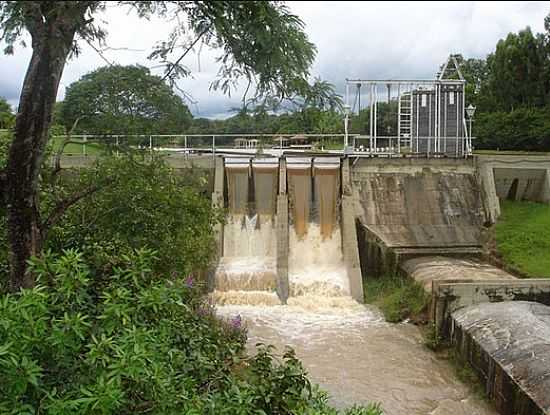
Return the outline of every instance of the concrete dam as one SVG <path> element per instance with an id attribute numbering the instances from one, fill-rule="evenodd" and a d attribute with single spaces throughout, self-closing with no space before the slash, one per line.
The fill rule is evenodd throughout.
<path id="1" fill-rule="evenodd" d="M 288 157 L 284 159 L 272 158 L 233 158 L 217 159 L 215 201 L 227 209 L 226 223 L 220 228 L 219 261 L 213 277 L 214 296 L 219 304 L 243 303 L 272 305 L 290 302 L 307 294 L 329 298 L 348 297 L 362 302 L 362 282 L 358 262 L 357 241 L 353 222 L 347 225 L 343 219 L 342 173 L 340 157 Z"/>
<path id="2" fill-rule="evenodd" d="M 432 315 L 434 323 L 480 374 L 500 414 L 545 414 L 550 408 L 542 391 L 550 387 L 550 367 L 540 353 L 549 342 L 550 286 L 549 281 L 534 280 L 521 284 L 513 276 L 483 261 L 484 231 L 498 207 L 490 198 L 492 192 L 511 193 L 503 188 L 505 180 L 513 186 L 513 170 L 493 169 L 492 174 L 506 173 L 506 178 L 498 180 L 489 188 L 479 167 L 486 165 L 474 159 L 403 159 L 287 156 L 283 157 L 229 157 L 216 159 L 213 198 L 215 205 L 226 208 L 226 221 L 218 230 L 219 261 L 212 277 L 213 297 L 225 312 L 240 311 L 252 322 L 252 339 L 279 343 L 281 334 L 292 337 L 281 325 L 282 320 L 292 327 L 306 318 L 296 307 L 314 308 L 317 313 L 308 324 L 330 332 L 333 328 L 319 320 L 319 307 L 342 307 L 341 327 L 357 325 L 357 314 L 349 314 L 363 299 L 362 278 L 374 278 L 397 273 L 416 280 L 432 293 Z M 448 409 L 444 403 L 431 413 L 492 413 L 472 401 L 458 405 L 451 398 Z M 411 407 L 391 404 L 391 398 L 380 396 L 381 400 L 390 402 L 388 413 L 398 413 Z M 528 182 L 531 189 L 539 185 L 543 190 L 547 180 L 537 165 L 536 175 L 541 183 Z M 360 316 L 360 321 L 380 321 L 375 313 Z M 293 348 L 312 347 L 310 332 L 307 345 L 293 340 Z M 517 172 L 520 180 L 533 177 L 527 172 Z M 487 373 L 486 364 L 480 364 L 479 355 L 493 368 Z M 266 323 L 271 329 L 278 328 L 279 333 L 265 332 Z M 518 338 L 532 333 L 532 342 Z M 332 342 L 324 336 L 322 345 L 328 346 Z M 482 294 L 500 291 L 507 293 L 502 295 Z M 530 329 L 536 320 L 537 333 Z M 536 353 L 527 359 L 522 353 Z M 383 338 L 387 334 L 382 330 L 377 333 Z M 292 308 L 265 307 L 281 305 Z M 299 333 L 308 331 L 300 325 Z M 329 391 L 338 386 L 328 384 Z"/>

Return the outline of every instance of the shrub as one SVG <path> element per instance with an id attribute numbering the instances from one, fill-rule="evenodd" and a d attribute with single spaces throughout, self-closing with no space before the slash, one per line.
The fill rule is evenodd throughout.
<path id="1" fill-rule="evenodd" d="M 0 413 L 95 414 L 253 414 L 337 414 L 326 402 L 326 396 L 312 387 L 301 364 L 291 350 L 287 350 L 280 362 L 274 358 L 271 346 L 262 346 L 256 356 L 249 357 L 244 353 L 245 333 L 238 319 L 222 321 L 216 318 L 210 305 L 204 301 L 200 288 L 193 278 L 166 278 L 152 271 L 159 259 L 153 251 L 142 249 L 121 258 L 121 263 L 110 274 L 102 276 L 100 286 L 96 286 L 96 277 L 79 252 L 70 249 L 61 255 L 45 253 L 42 259 L 33 259 L 30 270 L 36 275 L 37 285 L 33 288 L 0 297 Z M 368 408 L 351 408 L 346 414 L 376 415 L 382 413 L 375 405 Z"/>
<path id="2" fill-rule="evenodd" d="M 116 265 L 121 255 L 142 247 L 147 247 L 156 251 L 160 259 L 155 265 L 155 271 L 169 273 L 174 271 L 183 274 L 207 268 L 214 251 L 213 225 L 222 218 L 212 207 L 211 200 L 200 192 L 199 184 L 190 179 L 190 175 L 179 176 L 159 157 L 134 155 L 121 157 L 108 157 L 101 159 L 94 168 L 64 174 L 61 189 L 54 189 L 59 194 L 70 194 L 97 183 L 104 184 L 101 189 L 69 209 L 59 224 L 50 233 L 46 247 L 56 252 L 70 248 L 82 251 L 92 267 L 111 267 Z"/>
<path id="3" fill-rule="evenodd" d="M 411 317 L 415 317 L 424 312 L 428 304 L 429 298 L 422 286 L 409 278 L 402 278 L 395 276 L 390 276 L 376 279 L 367 279 L 364 287 L 365 295 L 365 302 L 378 305 L 388 322 L 399 322 Z"/>

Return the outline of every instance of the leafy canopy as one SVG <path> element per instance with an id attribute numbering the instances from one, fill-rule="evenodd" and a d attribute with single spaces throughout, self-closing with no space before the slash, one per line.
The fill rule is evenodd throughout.
<path id="1" fill-rule="evenodd" d="M 85 75 L 79 80 L 70 85 L 67 89 L 59 120 L 69 131 L 78 119 L 77 131 L 95 134 L 115 134 L 180 133 L 189 127 L 192 117 L 187 107 L 168 85 L 163 82 L 160 77 L 151 75 L 149 69 L 142 66 L 116 66 L 103 67 Z"/>
<path id="2" fill-rule="evenodd" d="M 291 12 L 283 2 L 269 1 L 120 1 L 118 6 L 125 6 L 136 12 L 138 16 L 146 19 L 154 15 L 164 18 L 175 27 L 167 39 L 160 41 L 151 53 L 150 58 L 165 67 L 165 77 L 174 86 L 177 79 L 191 75 L 190 69 L 182 63 L 182 59 L 199 41 L 220 51 L 218 58 L 219 69 L 217 78 L 212 84 L 212 89 L 219 89 L 228 94 L 239 79 L 249 83 L 255 101 L 269 96 L 280 100 L 296 94 L 302 95 L 310 88 L 307 81 L 310 67 L 315 57 L 316 49 L 305 34 L 303 21 Z M 37 22 L 52 16 L 62 15 L 74 20 L 78 37 L 73 46 L 73 52 L 79 53 L 79 39 L 88 42 L 103 42 L 106 37 L 106 30 L 98 24 L 97 13 L 104 10 L 107 2 L 101 1 L 48 2 L 32 1 L 5 1 L 0 3 L 0 26 L 3 30 L 0 39 L 6 43 L 6 53 L 13 53 L 14 46 L 21 38 L 25 29 L 32 33 Z"/>

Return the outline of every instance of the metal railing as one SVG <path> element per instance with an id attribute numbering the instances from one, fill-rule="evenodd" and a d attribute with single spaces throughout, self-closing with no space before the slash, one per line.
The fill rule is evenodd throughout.
<path id="1" fill-rule="evenodd" d="M 368 155 L 386 154 L 398 156 L 409 154 L 416 154 L 430 156 L 444 155 L 458 157 L 469 156 L 472 152 L 471 137 L 437 137 L 429 136 L 406 138 L 394 136 L 377 136 L 376 146 L 372 146 L 374 141 L 370 135 L 348 134 L 349 150 L 344 148 L 345 134 L 164 134 L 162 135 L 71 135 L 69 144 L 64 150 L 63 155 L 92 156 L 107 152 L 118 154 L 126 148 L 163 152 L 170 154 L 178 154 L 188 157 L 192 155 L 208 153 L 214 156 L 218 153 L 255 154 L 261 153 L 274 154 L 291 151 L 314 151 L 339 153 L 348 152 L 358 155 Z M 54 151 L 68 136 L 54 136 Z M 445 151 L 435 151 L 436 139 Z"/>

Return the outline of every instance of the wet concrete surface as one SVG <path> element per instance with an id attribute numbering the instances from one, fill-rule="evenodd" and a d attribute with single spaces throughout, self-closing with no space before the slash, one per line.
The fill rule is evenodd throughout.
<path id="1" fill-rule="evenodd" d="M 401 264 L 401 268 L 405 273 L 416 281 L 422 284 L 427 291 L 431 291 L 431 283 L 435 280 L 496 280 L 507 279 L 514 280 L 515 278 L 510 274 L 489 264 L 484 263 L 473 259 L 462 259 L 439 256 L 428 256 L 410 259 Z"/>
<path id="2" fill-rule="evenodd" d="M 480 366 L 480 372 L 486 372 L 497 399 L 497 406 L 500 399 L 505 413 L 550 413 L 550 307 L 539 303 L 524 301 L 508 301 L 497 303 L 485 303 L 463 308 L 453 313 L 455 337 L 459 334 L 462 340 L 459 345 L 463 345 L 467 335 L 471 339 L 494 361 L 519 388 L 519 391 L 506 386 L 507 382 L 491 378 L 495 369 L 487 370 Z M 532 402 L 541 412 L 532 412 L 538 409 L 534 409 L 524 412 L 519 407 L 525 404 L 518 404 L 518 394 L 526 395 L 526 400 Z M 518 406 L 517 411 L 511 406 Z"/>

